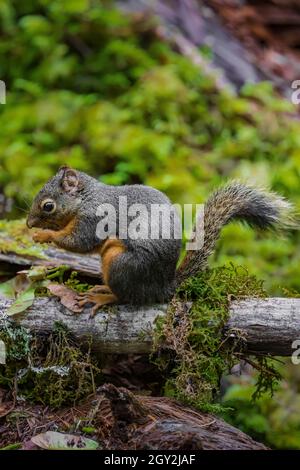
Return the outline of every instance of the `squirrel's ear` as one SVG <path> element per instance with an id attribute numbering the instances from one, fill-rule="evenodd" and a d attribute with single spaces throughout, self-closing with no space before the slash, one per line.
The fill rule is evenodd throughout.
<path id="1" fill-rule="evenodd" d="M 60 169 L 63 171 L 62 180 L 61 184 L 64 191 L 70 194 L 75 194 L 79 188 L 79 180 L 78 173 L 74 170 L 68 167 L 64 167 Z"/>

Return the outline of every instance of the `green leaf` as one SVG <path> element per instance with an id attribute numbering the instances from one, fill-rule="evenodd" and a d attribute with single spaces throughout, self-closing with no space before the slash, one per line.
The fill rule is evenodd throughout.
<path id="1" fill-rule="evenodd" d="M 67 434 L 51 431 L 47 431 L 46 433 L 39 434 L 31 438 L 31 441 L 36 445 L 44 449 L 51 450 L 95 450 L 100 446 L 96 441 L 80 436 L 75 435 Z"/>
<path id="2" fill-rule="evenodd" d="M 0 295 L 1 295 L 7 298 L 14 298 L 15 296 L 15 284 L 14 279 L 12 279 L 8 281 L 1 284 L 0 285 Z"/>
<path id="3" fill-rule="evenodd" d="M 22 447 L 22 443 L 14 443 L 10 444 L 4 447 L 0 448 L 1 451 L 8 450 L 16 450 L 21 448 Z"/>
<path id="4" fill-rule="evenodd" d="M 30 287 L 21 293 L 19 295 L 15 301 L 9 308 L 6 312 L 7 315 L 12 316 L 16 314 L 20 313 L 24 311 L 32 305 L 35 297 L 35 285 L 31 285 Z"/>

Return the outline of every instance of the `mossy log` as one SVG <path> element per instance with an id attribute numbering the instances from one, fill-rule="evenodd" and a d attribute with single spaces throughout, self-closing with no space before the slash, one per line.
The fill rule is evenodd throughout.
<path id="1" fill-rule="evenodd" d="M 61 304 L 57 298 L 49 297 L 36 299 L 31 307 L 17 318 L 21 325 L 37 333 L 45 334 L 52 331 L 55 322 L 63 322 L 73 334 L 80 344 L 88 338 L 92 338 L 93 348 L 96 352 L 125 354 L 132 353 L 150 353 L 152 342 L 152 335 L 156 319 L 166 315 L 167 305 L 159 305 L 144 307 L 125 306 L 121 305 L 107 308 L 98 312 L 94 318 L 89 317 L 89 308 L 78 314 L 74 314 Z M 230 308 L 230 319 L 224 329 L 224 335 L 236 336 L 243 339 L 245 352 L 249 353 L 288 356 L 293 352 L 292 344 L 295 340 L 300 339 L 300 299 L 269 298 L 271 299 L 251 299 L 232 302 Z M 13 301 L 1 298 L 0 303 L 0 316 L 6 312 Z"/>

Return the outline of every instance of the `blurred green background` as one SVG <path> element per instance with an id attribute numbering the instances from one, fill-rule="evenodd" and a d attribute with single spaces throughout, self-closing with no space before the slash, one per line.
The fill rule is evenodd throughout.
<path id="1" fill-rule="evenodd" d="M 202 203 L 214 188 L 233 178 L 271 188 L 289 199 L 300 209 L 300 123 L 294 106 L 276 95 L 270 83 L 245 86 L 237 96 L 227 90 L 217 90 L 214 79 L 175 52 L 156 35 L 156 19 L 127 16 L 114 8 L 114 2 L 83 0 L 60 1 L 56 0 L 0 0 L 0 77 L 7 85 L 7 103 L 0 106 L 0 190 L 13 201 L 13 211 L 6 216 L 13 218 L 19 217 L 39 188 L 63 163 L 85 171 L 110 184 L 145 183 L 164 191 L 176 203 Z M 225 228 L 211 265 L 221 265 L 230 261 L 248 267 L 250 272 L 265 280 L 269 295 L 284 295 L 284 289 L 299 291 L 300 262 L 300 236 L 296 232 L 282 237 L 272 234 L 262 236 L 239 224 Z M 298 371 L 294 394 L 297 406 L 282 417 L 270 412 L 276 400 L 271 398 L 270 406 L 250 403 L 249 384 L 235 384 L 226 395 L 231 404 L 247 412 L 232 413 L 228 419 L 254 435 L 256 415 L 265 420 L 259 436 L 273 446 L 300 448 L 300 379 Z M 266 430 L 274 418 L 280 430 L 285 425 L 284 438 L 271 438 Z M 279 409 L 286 409 L 286 395 Z M 284 394 L 284 384 L 292 382 L 287 379 L 278 393 Z M 291 385 L 286 387 L 286 394 L 290 393 Z M 247 424 L 250 415 L 254 425 Z"/>

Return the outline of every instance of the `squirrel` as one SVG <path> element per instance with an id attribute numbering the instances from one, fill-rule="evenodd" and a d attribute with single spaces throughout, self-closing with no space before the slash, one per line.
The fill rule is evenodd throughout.
<path id="1" fill-rule="evenodd" d="M 58 247 L 81 253 L 98 253 L 102 260 L 102 275 L 104 284 L 93 288 L 80 297 L 79 305 L 93 304 L 92 317 L 101 306 L 114 303 L 145 304 L 169 302 L 174 294 L 177 286 L 190 277 L 205 269 L 208 258 L 213 252 L 222 227 L 234 219 L 242 220 L 253 226 L 263 229 L 285 226 L 288 222 L 291 211 L 291 205 L 281 197 L 237 182 L 229 183 L 212 194 L 204 206 L 204 239 L 200 249 L 188 251 L 177 270 L 182 244 L 181 236 L 175 236 L 176 229 L 181 223 L 178 215 L 172 211 L 171 223 L 172 233 L 169 238 L 162 237 L 160 230 L 157 238 L 128 237 L 120 237 L 120 226 L 117 221 L 114 232 L 108 227 L 100 237 L 96 227 L 101 219 L 97 213 L 97 208 L 102 204 L 109 204 L 116 210 L 117 220 L 120 215 L 119 202 L 121 196 L 126 197 L 128 206 L 142 204 L 149 212 L 153 204 L 163 205 L 169 208 L 173 207 L 167 196 L 154 188 L 142 185 L 131 185 L 115 186 L 107 185 L 82 172 L 63 166 L 44 186 L 34 199 L 27 220 L 27 227 L 43 229 L 33 233 L 33 241 L 41 243 L 54 242 Z M 145 215 L 141 220 L 147 229 L 150 223 Z M 161 229 L 161 219 L 154 221 L 155 229 Z M 129 217 L 127 225 L 134 219 Z"/>

